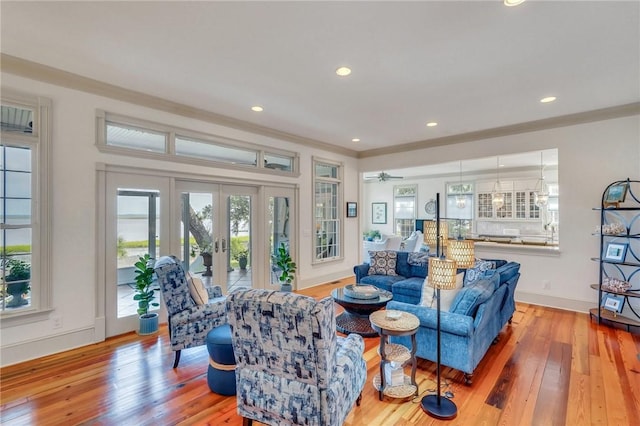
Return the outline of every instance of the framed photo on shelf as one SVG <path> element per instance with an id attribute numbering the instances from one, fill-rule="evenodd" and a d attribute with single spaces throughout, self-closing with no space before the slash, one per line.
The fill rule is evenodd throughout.
<path id="1" fill-rule="evenodd" d="M 607 261 L 612 262 L 620 263 L 624 262 L 626 254 L 628 247 L 628 243 L 608 242 L 606 246 L 605 251 L 603 255 L 603 259 Z"/>
<path id="2" fill-rule="evenodd" d="M 624 306 L 625 298 L 624 296 L 620 295 L 609 294 L 605 294 L 602 299 L 601 307 L 605 309 L 618 314 L 622 312 Z"/>
<path id="3" fill-rule="evenodd" d="M 387 202 L 373 202 L 372 205 L 372 224 L 387 224 Z"/>
<path id="4" fill-rule="evenodd" d="M 346 205 L 346 215 L 348 218 L 352 218 L 357 217 L 357 203 L 355 202 L 347 202 Z"/>
<path id="5" fill-rule="evenodd" d="M 605 194 L 604 199 L 604 205 L 608 207 L 609 206 L 613 206 L 617 207 L 621 203 L 625 201 L 626 195 L 628 191 L 628 182 L 622 182 L 609 186 Z"/>

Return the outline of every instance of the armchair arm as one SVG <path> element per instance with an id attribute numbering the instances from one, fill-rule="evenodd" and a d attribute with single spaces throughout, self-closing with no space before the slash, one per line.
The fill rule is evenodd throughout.
<path id="1" fill-rule="evenodd" d="M 354 266 L 354 271 L 356 278 L 356 283 L 359 283 L 361 279 L 367 276 L 368 276 L 368 272 L 370 265 L 367 263 L 366 263 Z"/>
<path id="2" fill-rule="evenodd" d="M 213 285 L 215 286 L 206 287 L 209 299 L 213 299 L 218 297 L 222 297 L 222 290 L 221 286 L 217 285 Z"/>
<path id="3" fill-rule="evenodd" d="M 441 311 L 441 331 L 452 334 L 463 336 L 471 336 L 474 332 L 474 319 L 469 316 L 443 311 Z M 411 313 L 418 317 L 421 327 L 437 329 L 437 310 L 424 306 L 414 305 L 391 300 L 387 305 L 386 309 L 393 309 Z"/>

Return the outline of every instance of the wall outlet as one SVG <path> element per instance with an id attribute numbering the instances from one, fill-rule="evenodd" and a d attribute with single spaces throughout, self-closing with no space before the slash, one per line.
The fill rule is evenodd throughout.
<path id="1" fill-rule="evenodd" d="M 51 319 L 52 323 L 52 327 L 53 329 L 57 329 L 62 328 L 62 317 L 60 316 L 52 316 Z"/>
<path id="2" fill-rule="evenodd" d="M 542 288 L 546 290 L 550 290 L 551 288 L 551 281 L 549 280 L 543 280 L 542 283 Z"/>

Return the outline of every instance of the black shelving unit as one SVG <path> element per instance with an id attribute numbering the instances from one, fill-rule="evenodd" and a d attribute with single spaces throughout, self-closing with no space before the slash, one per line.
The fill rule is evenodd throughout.
<path id="1" fill-rule="evenodd" d="M 599 262 L 599 278 L 597 284 L 592 284 L 591 288 L 598 291 L 598 307 L 589 310 L 592 318 L 597 318 L 598 323 L 606 322 L 624 325 L 628 330 L 636 332 L 640 331 L 640 275 L 640 181 L 628 179 L 613 182 L 603 191 L 600 208 L 593 209 L 600 212 L 600 226 L 598 234 L 600 241 L 600 256 L 591 260 Z M 626 307 L 621 314 L 602 307 L 603 296 L 611 294 L 623 297 Z M 626 292 L 616 292 L 603 287 L 603 282 L 608 277 L 628 282 L 631 286 Z M 622 259 L 609 259 L 605 254 L 610 243 L 616 243 L 623 244 L 627 249 Z M 616 233 L 603 232 L 608 225 L 619 224 L 620 232 Z M 625 194 L 624 200 L 619 200 L 621 192 Z"/>

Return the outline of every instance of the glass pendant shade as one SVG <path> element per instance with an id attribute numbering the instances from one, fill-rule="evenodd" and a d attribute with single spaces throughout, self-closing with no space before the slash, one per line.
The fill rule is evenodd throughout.
<path id="1" fill-rule="evenodd" d="M 463 195 L 460 195 L 456 196 L 456 204 L 457 208 L 462 209 L 466 207 L 466 197 Z"/>
<path id="2" fill-rule="evenodd" d="M 447 248 L 446 258 L 457 262 L 457 268 L 466 269 L 472 267 L 475 263 L 474 241 L 469 240 L 452 240 L 449 244 Z"/>
<path id="3" fill-rule="evenodd" d="M 497 157 L 497 161 L 496 174 L 497 178 L 493 188 L 492 195 L 491 193 L 492 200 L 492 204 L 496 210 L 500 208 L 504 205 L 504 195 L 501 191 L 501 186 L 499 178 L 499 157 Z"/>
<path id="4" fill-rule="evenodd" d="M 543 153 L 541 153 L 540 178 L 536 184 L 535 190 L 534 195 L 535 193 L 535 202 L 536 206 L 541 207 L 545 207 L 548 203 L 549 197 L 549 193 L 548 188 L 545 182 L 545 179 L 543 173 Z"/>
<path id="5" fill-rule="evenodd" d="M 429 258 L 428 267 L 429 274 L 428 275 L 428 285 L 433 288 L 445 289 L 446 290 L 455 288 L 456 284 L 457 263 L 453 260 L 434 258 Z"/>

